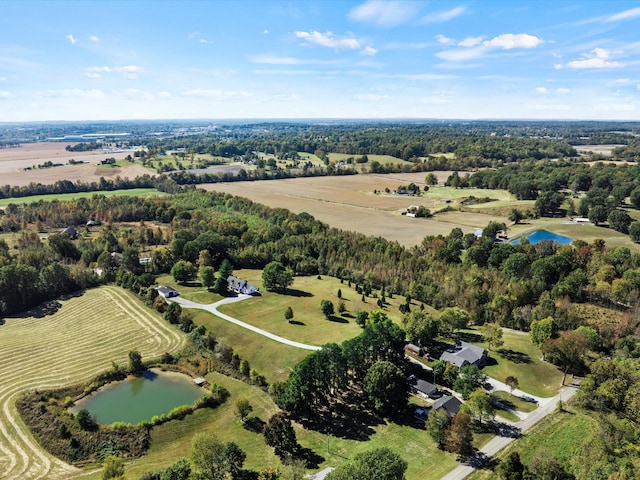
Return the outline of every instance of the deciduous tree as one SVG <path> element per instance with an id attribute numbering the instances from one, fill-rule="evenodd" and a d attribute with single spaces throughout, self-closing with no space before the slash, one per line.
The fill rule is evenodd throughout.
<path id="1" fill-rule="evenodd" d="M 468 413 L 461 411 L 453 418 L 450 428 L 447 431 L 447 438 L 445 447 L 447 451 L 458 454 L 461 457 L 468 457 L 473 451 L 472 440 L 473 442 L 473 434 L 471 428 L 471 419 Z"/>
<path id="2" fill-rule="evenodd" d="M 263 432 L 267 445 L 274 447 L 275 454 L 282 458 L 296 453 L 299 447 L 297 440 L 296 435 L 290 420 L 284 412 L 278 412 L 271 417 L 265 426 Z"/>
<path id="3" fill-rule="evenodd" d="M 267 291 L 284 291 L 294 282 L 294 273 L 292 270 L 285 268 L 280 262 L 274 261 L 266 265 L 263 271 L 262 277 L 264 286 Z"/>
<path id="4" fill-rule="evenodd" d="M 339 466 L 327 476 L 327 480 L 405 480 L 405 472 L 408 465 L 406 461 L 396 453 L 386 447 L 363 452 L 356 455 L 352 461 L 346 462 Z"/>
<path id="5" fill-rule="evenodd" d="M 393 364 L 387 361 L 381 361 L 374 364 L 369 370 L 364 379 L 363 386 L 374 409 L 381 413 L 399 412 L 405 409 L 408 401 L 408 391 L 406 379 L 401 370 Z"/>
<path id="6" fill-rule="evenodd" d="M 503 331 L 498 323 L 487 323 L 482 326 L 481 331 L 484 339 L 488 346 L 489 351 L 492 347 L 496 348 L 502 346 L 504 342 L 503 339 Z"/>

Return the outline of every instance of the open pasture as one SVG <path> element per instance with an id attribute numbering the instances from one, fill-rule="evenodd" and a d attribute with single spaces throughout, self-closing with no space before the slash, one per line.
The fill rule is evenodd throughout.
<path id="1" fill-rule="evenodd" d="M 384 193 L 387 187 L 392 192 L 401 185 L 407 185 L 412 182 L 423 188 L 426 173 L 413 173 L 378 175 L 378 174 L 285 179 L 276 181 L 222 183 L 199 186 L 210 191 L 225 192 L 273 207 L 286 208 L 296 213 L 306 212 L 333 227 L 354 231 L 373 236 L 379 236 L 409 246 L 418 245 L 426 235 L 448 235 L 453 228 L 459 227 L 467 234 L 479 228 L 484 228 L 491 220 L 506 221 L 506 218 L 484 213 L 479 208 L 472 211 L 443 213 L 431 219 L 420 219 L 407 217 L 399 213 L 412 205 L 422 205 L 435 211 L 449 206 L 455 209 L 457 202 L 443 203 L 447 199 L 462 198 L 470 195 L 494 197 L 495 190 L 457 190 L 444 187 L 435 187 L 420 196 L 397 195 Z M 441 185 L 452 172 L 437 172 Z M 484 205 L 490 208 L 494 202 L 490 202 Z M 382 193 L 374 194 L 374 190 Z"/>
<path id="2" fill-rule="evenodd" d="M 56 388 L 82 382 L 109 368 L 112 362 L 127 364 L 129 351 L 138 350 L 145 359 L 178 349 L 184 343 L 184 337 L 164 321 L 160 315 L 148 309 L 130 293 L 116 287 L 103 287 L 88 291 L 74 298 L 50 303 L 19 316 L 6 318 L 0 328 L 0 478 L 7 480 L 76 478 L 82 474 L 80 470 L 52 457 L 39 446 L 36 439 L 26 430 L 15 408 L 15 402 L 25 392 L 40 389 Z"/>
<path id="3" fill-rule="evenodd" d="M 81 198 L 90 198 L 94 195 L 102 195 L 106 197 L 119 196 L 141 196 L 164 195 L 166 194 L 153 188 L 137 188 L 135 189 L 112 190 L 58 194 L 34 195 L 25 197 L 9 198 L 0 199 L 0 208 L 3 208 L 10 204 L 29 204 L 41 201 L 50 201 L 54 200 L 61 201 L 66 201 Z"/>

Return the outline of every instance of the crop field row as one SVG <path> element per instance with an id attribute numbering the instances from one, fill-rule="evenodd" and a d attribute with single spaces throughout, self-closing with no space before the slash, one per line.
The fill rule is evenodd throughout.
<path id="1" fill-rule="evenodd" d="M 84 381 L 109 368 L 112 362 L 126 364 L 129 350 L 138 350 L 144 359 L 176 350 L 184 343 L 184 337 L 170 326 L 157 314 L 147 309 L 130 293 L 115 287 L 105 287 L 88 291 L 78 297 L 62 301 L 57 311 L 50 315 L 5 318 L 5 324 L 0 326 L 0 477 L 6 480 L 75 478 L 86 473 L 51 456 L 43 450 L 21 421 L 15 406 L 17 399 L 27 391 L 62 387 Z"/>

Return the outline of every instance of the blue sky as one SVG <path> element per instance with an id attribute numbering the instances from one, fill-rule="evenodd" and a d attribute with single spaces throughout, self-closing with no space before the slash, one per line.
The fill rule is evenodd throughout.
<path id="1" fill-rule="evenodd" d="M 0 0 L 0 121 L 155 119 L 309 118 L 602 119 L 640 120 L 640 1 L 592 0 L 458 1 L 454 0 L 406 1 L 377 0 L 361 1 L 248 1 L 112 1 Z"/>

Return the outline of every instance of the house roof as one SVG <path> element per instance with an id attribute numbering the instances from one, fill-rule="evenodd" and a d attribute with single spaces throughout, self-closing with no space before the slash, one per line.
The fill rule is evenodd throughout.
<path id="1" fill-rule="evenodd" d="M 438 390 L 437 386 L 429 382 L 419 379 L 417 379 L 416 384 L 415 382 L 414 388 L 418 391 L 427 395 L 435 394 Z"/>
<path id="2" fill-rule="evenodd" d="M 69 226 L 59 232 L 62 234 L 67 234 L 73 237 L 78 236 L 79 234 L 79 232 L 73 226 Z"/>
<path id="3" fill-rule="evenodd" d="M 459 367 L 461 367 L 467 364 L 473 364 L 481 362 L 486 354 L 486 350 L 482 348 L 463 341 L 458 341 L 455 346 L 444 352 L 439 359 L 447 361 Z"/>
<path id="4" fill-rule="evenodd" d="M 440 408 L 444 408 L 449 416 L 451 417 L 455 416 L 458 412 L 462 402 L 455 397 L 450 395 L 445 395 L 434 402 L 432 406 L 433 411 L 439 410 Z"/>
<path id="5" fill-rule="evenodd" d="M 244 289 L 242 288 L 251 289 L 251 286 L 252 287 L 257 290 L 256 287 L 249 283 L 245 280 L 232 275 L 227 278 L 227 279 L 229 287 L 230 287 L 235 290 Z"/>

